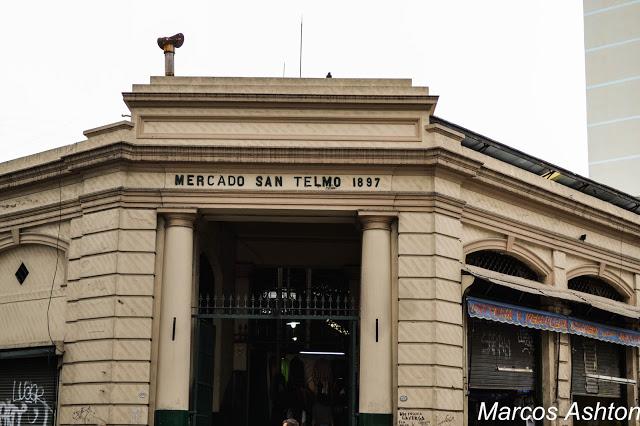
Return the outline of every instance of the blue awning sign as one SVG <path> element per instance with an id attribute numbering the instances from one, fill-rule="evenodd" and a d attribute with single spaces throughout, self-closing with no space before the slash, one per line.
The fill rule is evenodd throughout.
<path id="1" fill-rule="evenodd" d="M 559 314 L 476 298 L 467 297 L 467 305 L 469 316 L 476 318 L 500 322 L 537 329 L 577 335 L 627 346 L 640 347 L 640 332 L 591 322 Z"/>

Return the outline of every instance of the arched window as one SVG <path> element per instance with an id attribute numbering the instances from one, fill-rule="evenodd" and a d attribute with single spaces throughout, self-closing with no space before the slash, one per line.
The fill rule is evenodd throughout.
<path id="1" fill-rule="evenodd" d="M 626 298 L 610 285 L 598 277 L 591 275 L 582 275 L 569 280 L 568 285 L 569 289 L 575 290 L 581 292 L 595 295 L 618 301 L 624 301 Z"/>
<path id="2" fill-rule="evenodd" d="M 466 264 L 475 266 L 505 274 L 537 281 L 541 281 L 539 275 L 526 264 L 518 259 L 507 254 L 491 250 L 483 250 L 471 253 L 466 256 Z"/>
<path id="3" fill-rule="evenodd" d="M 498 400 L 502 406 L 538 406 L 541 386 L 540 374 L 541 356 L 542 351 L 540 334 L 538 330 L 471 316 L 467 310 L 468 319 L 466 323 L 468 368 L 468 425 L 485 424 L 478 421 L 483 403 L 489 405 Z M 470 253 L 466 256 L 466 265 L 477 267 L 516 277 L 539 281 L 540 275 L 525 263 L 507 253 L 493 250 L 483 250 Z M 496 285 L 489 280 L 482 279 L 480 274 L 466 291 L 467 296 L 480 300 L 519 304 L 525 307 L 539 305 L 539 296 L 504 286 Z"/>

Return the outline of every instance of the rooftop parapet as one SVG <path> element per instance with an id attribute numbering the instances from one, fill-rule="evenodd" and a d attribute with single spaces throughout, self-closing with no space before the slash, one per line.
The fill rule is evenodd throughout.
<path id="1" fill-rule="evenodd" d="M 164 102 L 187 104 L 219 103 L 226 102 L 259 103 L 336 104 L 349 104 L 354 107 L 361 106 L 368 108 L 374 105 L 383 105 L 388 108 L 416 109 L 432 113 L 438 98 L 430 95 L 427 87 L 413 86 L 411 79 L 353 79 L 331 78 L 269 78 L 239 77 L 151 77 L 150 84 L 134 84 L 131 91 L 123 94 L 125 101 L 129 107 L 152 106 Z"/>

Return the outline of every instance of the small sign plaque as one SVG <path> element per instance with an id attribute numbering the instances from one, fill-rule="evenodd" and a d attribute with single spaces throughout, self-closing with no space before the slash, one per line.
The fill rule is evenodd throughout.
<path id="1" fill-rule="evenodd" d="M 424 412 L 416 410 L 400 410 L 398 413 L 398 426 L 429 426 L 431 423 Z"/>

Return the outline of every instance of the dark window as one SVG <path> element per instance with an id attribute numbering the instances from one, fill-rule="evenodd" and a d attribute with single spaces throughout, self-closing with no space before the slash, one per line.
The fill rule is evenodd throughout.
<path id="1" fill-rule="evenodd" d="M 624 301 L 624 297 L 608 284 L 599 278 L 594 276 L 587 275 L 573 278 L 574 279 L 569 280 L 568 285 L 569 289 L 575 290 L 581 292 L 595 295 L 618 301 Z"/>
<path id="2" fill-rule="evenodd" d="M 534 390 L 536 382 L 537 360 L 536 355 L 538 334 L 536 330 L 518 326 L 476 319 L 470 319 L 469 323 L 470 353 L 469 387 L 476 389 L 501 389 L 527 391 Z"/>
<path id="3" fill-rule="evenodd" d="M 620 398 L 623 394 L 621 384 L 606 380 L 599 380 L 597 376 L 620 378 L 624 378 L 624 347 L 606 342 L 573 335 L 571 339 L 572 361 L 572 377 L 571 386 L 573 395 L 594 396 L 613 398 Z"/>
<path id="4" fill-rule="evenodd" d="M 505 274 L 528 279 L 536 281 L 540 281 L 540 276 L 527 265 L 523 262 L 507 254 L 496 251 L 485 250 L 471 253 L 466 256 L 466 264 L 475 266 Z"/>
<path id="5" fill-rule="evenodd" d="M 22 262 L 18 269 L 15 273 L 15 275 L 20 285 L 21 284 L 22 285 L 26 279 L 29 274 L 29 272 L 27 268 Z"/>
<path id="6" fill-rule="evenodd" d="M 0 355 L 0 404 L 5 404 L 2 424 L 20 424 L 18 420 L 21 419 L 22 425 L 33 425 L 50 426 L 56 424 L 55 417 L 57 402 L 57 389 L 58 377 L 57 372 L 58 358 L 54 356 L 46 356 L 3 359 L 3 356 L 12 356 L 11 351 L 3 351 Z M 81 418 L 79 423 L 96 423 L 98 419 L 92 418 Z"/>

